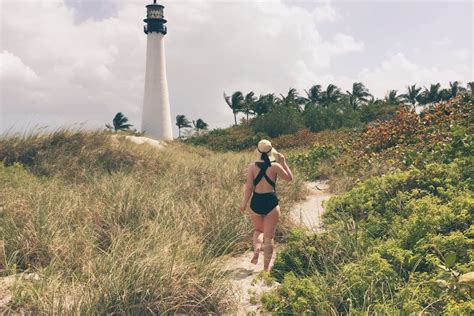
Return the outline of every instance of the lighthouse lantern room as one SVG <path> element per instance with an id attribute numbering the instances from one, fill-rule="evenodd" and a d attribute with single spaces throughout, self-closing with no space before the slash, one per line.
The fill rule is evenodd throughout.
<path id="1" fill-rule="evenodd" d="M 167 22 L 164 18 L 164 6 L 157 4 L 155 0 L 154 3 L 146 6 L 147 10 L 147 18 L 143 21 L 148 24 L 144 26 L 144 31 L 147 35 L 150 32 L 156 32 L 161 33 L 165 35 L 167 33 L 167 29 L 164 24 Z"/>

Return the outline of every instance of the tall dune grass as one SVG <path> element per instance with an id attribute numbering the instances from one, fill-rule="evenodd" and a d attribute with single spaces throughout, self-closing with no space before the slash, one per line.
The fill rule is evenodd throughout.
<path id="1" fill-rule="evenodd" d="M 253 158 L 251 154 L 231 153 L 216 153 L 203 149 L 172 143 L 161 151 L 111 138 L 109 133 L 60 130 L 49 134 L 11 135 L 0 140 L 0 203 L 3 208 L 0 218 L 0 239 L 4 241 L 8 265 L 3 274 L 34 272 L 41 276 L 35 281 L 18 281 L 10 310 L 22 309 L 40 313 L 159 313 L 222 312 L 230 311 L 235 303 L 230 285 L 221 269 L 221 255 L 242 250 L 249 246 L 251 227 L 249 218 L 238 213 L 241 198 L 246 166 Z M 291 186 L 280 187 L 283 210 L 299 197 L 302 183 L 296 180 Z"/>

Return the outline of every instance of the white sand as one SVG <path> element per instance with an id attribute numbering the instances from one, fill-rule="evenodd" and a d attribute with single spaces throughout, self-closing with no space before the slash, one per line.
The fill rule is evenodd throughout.
<path id="1" fill-rule="evenodd" d="M 161 141 L 146 137 L 140 136 L 141 137 L 137 136 L 126 135 L 128 136 L 120 135 L 111 135 L 112 141 L 114 142 L 118 142 L 118 139 L 125 139 L 131 142 L 139 145 L 146 144 L 147 144 L 157 149 L 162 149 L 166 146 L 166 142 L 165 141 Z"/>
<path id="2" fill-rule="evenodd" d="M 334 195 L 328 192 L 329 187 L 327 181 L 319 181 L 317 182 L 307 182 L 306 184 L 310 192 L 310 193 L 307 199 L 301 203 L 297 204 L 290 213 L 293 220 L 298 226 L 307 228 L 311 232 L 321 231 L 322 227 L 321 222 L 321 216 L 324 211 L 324 202 Z"/>
<path id="3" fill-rule="evenodd" d="M 163 149 L 164 147 L 164 142 L 163 142 L 153 139 L 145 137 L 129 136 L 125 136 L 125 139 L 130 141 L 136 144 L 147 144 L 158 149 Z"/>

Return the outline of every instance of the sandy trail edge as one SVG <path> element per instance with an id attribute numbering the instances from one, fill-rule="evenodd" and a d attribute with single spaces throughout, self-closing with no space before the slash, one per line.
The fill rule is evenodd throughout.
<path id="1" fill-rule="evenodd" d="M 254 282 L 254 279 L 263 268 L 263 253 L 261 253 L 258 264 L 254 265 L 249 262 L 254 252 L 250 250 L 240 255 L 228 258 L 225 262 L 224 270 L 230 274 L 231 282 L 234 288 L 234 292 L 239 301 L 238 308 L 235 312 L 237 315 L 258 314 L 264 313 L 260 299 L 263 293 L 273 288 L 278 285 L 268 286 L 261 281 Z M 316 181 L 304 183 L 310 192 L 305 200 L 295 205 L 290 211 L 290 217 L 297 226 L 308 229 L 308 231 L 321 231 L 321 216 L 324 211 L 323 202 L 334 196 L 329 191 L 329 186 L 327 181 Z M 275 255 L 279 250 L 279 245 L 275 245 L 274 255 L 271 264 L 273 264 Z"/>

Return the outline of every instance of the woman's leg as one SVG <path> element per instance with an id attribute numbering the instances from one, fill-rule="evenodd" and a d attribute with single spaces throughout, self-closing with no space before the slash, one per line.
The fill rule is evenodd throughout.
<path id="1" fill-rule="evenodd" d="M 264 271 L 269 271 L 269 267 L 273 252 L 273 241 L 275 233 L 276 226 L 278 222 L 280 215 L 280 209 L 277 205 L 273 210 L 264 217 L 263 243 L 264 259 Z"/>
<path id="2" fill-rule="evenodd" d="M 250 211 L 251 217 L 253 224 L 254 228 L 253 239 L 254 254 L 252 260 L 251 258 L 251 263 L 256 264 L 258 261 L 259 254 L 262 247 L 263 239 L 264 221 L 263 216 L 256 213 L 251 210 Z"/>

